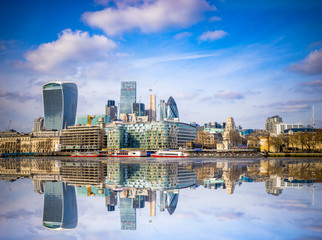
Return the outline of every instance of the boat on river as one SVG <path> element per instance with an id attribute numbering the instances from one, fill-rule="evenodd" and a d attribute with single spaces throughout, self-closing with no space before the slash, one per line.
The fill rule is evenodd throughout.
<path id="1" fill-rule="evenodd" d="M 111 153 L 111 157 L 147 157 L 147 155 L 148 155 L 146 151 L 131 151 L 121 150 L 117 150 L 119 151 L 115 151 L 112 155 Z"/>
<path id="2" fill-rule="evenodd" d="M 155 153 L 151 155 L 153 156 L 151 157 L 166 158 L 188 158 L 189 156 L 189 154 L 185 152 L 181 151 L 172 151 L 160 150 Z"/>

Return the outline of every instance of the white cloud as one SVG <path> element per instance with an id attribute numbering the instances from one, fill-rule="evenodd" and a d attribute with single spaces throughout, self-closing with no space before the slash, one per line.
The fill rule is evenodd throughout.
<path id="1" fill-rule="evenodd" d="M 220 39 L 228 35 L 228 33 L 222 30 L 217 30 L 215 31 L 208 31 L 203 33 L 199 38 L 199 40 L 204 41 L 212 41 Z"/>
<path id="2" fill-rule="evenodd" d="M 100 35 L 96 35 L 90 36 L 88 32 L 77 31 L 73 32 L 69 29 L 65 29 L 58 36 L 58 40 L 48 43 L 41 44 L 37 49 L 29 51 L 25 54 L 26 66 L 38 72 L 58 71 L 58 70 L 76 67 L 85 62 L 102 60 L 107 58 L 111 50 L 116 49 L 116 43 L 104 36 Z"/>
<path id="3" fill-rule="evenodd" d="M 174 98 L 177 99 L 192 100 L 196 98 L 197 94 L 195 93 L 189 93 L 182 92 L 174 94 Z"/>
<path id="4" fill-rule="evenodd" d="M 192 36 L 192 33 L 188 32 L 182 32 L 177 34 L 174 36 L 175 41 L 176 40 L 179 40 L 184 38 L 188 38 L 188 37 Z"/>
<path id="5" fill-rule="evenodd" d="M 215 96 L 217 98 L 223 99 L 226 100 L 230 100 L 241 99 L 245 98 L 242 93 L 235 91 L 222 91 L 218 92 Z"/>
<path id="6" fill-rule="evenodd" d="M 186 54 L 170 55 L 154 57 L 141 59 L 135 60 L 134 66 L 137 67 L 145 67 L 158 63 L 169 62 L 185 60 L 190 60 L 206 58 L 214 57 L 220 55 L 217 53 L 204 53 L 206 54 L 200 53 L 188 53 Z"/>
<path id="7" fill-rule="evenodd" d="M 159 0 L 153 1 L 145 0 L 140 5 L 136 4 L 130 4 L 130 2 L 122 1 L 122 4 L 116 4 L 117 8 L 107 8 L 103 10 L 94 12 L 87 12 L 83 14 L 83 20 L 91 26 L 99 28 L 109 35 L 117 35 L 135 29 L 139 29 L 144 33 L 158 32 L 170 27 L 187 27 L 193 25 L 203 18 L 203 13 L 207 11 L 215 10 L 215 7 L 210 6 L 205 0 Z"/>
<path id="8" fill-rule="evenodd" d="M 295 63 L 290 66 L 289 69 L 293 71 L 295 71 L 306 74 L 322 74 L 322 49 L 318 49 L 320 50 L 315 50 L 309 54 L 306 58 L 299 63 Z"/>
<path id="9" fill-rule="evenodd" d="M 216 16 L 214 16 L 209 19 L 210 22 L 221 21 L 222 19 L 223 18 Z"/>
<path id="10" fill-rule="evenodd" d="M 304 83 L 304 85 L 306 85 L 312 87 L 317 87 L 322 86 L 322 79 L 317 79 L 319 80 L 316 80 Z"/>

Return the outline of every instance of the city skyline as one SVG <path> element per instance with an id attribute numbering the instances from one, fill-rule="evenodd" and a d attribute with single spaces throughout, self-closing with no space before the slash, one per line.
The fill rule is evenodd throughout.
<path id="1" fill-rule="evenodd" d="M 150 92 L 156 95 L 156 103 L 173 95 L 180 111 L 180 121 L 185 122 L 196 122 L 202 124 L 208 122 L 223 122 L 231 115 L 237 124 L 247 128 L 264 129 L 266 118 L 276 115 L 280 115 L 285 123 L 312 123 L 312 107 L 315 106 L 315 119 L 316 127 L 322 127 L 322 99 L 320 95 L 322 88 L 322 31 L 320 25 L 322 18 L 321 1 L 289 1 L 277 2 L 265 1 L 258 3 L 251 1 L 240 2 L 193 0 L 181 0 L 174 3 L 168 0 L 144 1 L 109 1 L 99 0 L 83 2 L 45 2 L 33 0 L 25 3 L 10 1 L 5 2 L 1 10 L 0 50 L 1 114 L 0 128 L 6 130 L 11 119 L 11 128 L 26 132 L 31 131 L 34 119 L 43 115 L 41 89 L 42 84 L 52 81 L 71 81 L 76 83 L 79 88 L 79 98 L 77 116 L 92 113 L 104 113 L 106 101 L 110 99 L 118 100 L 120 96 L 120 82 L 125 81 L 137 81 L 137 99 L 142 98 L 142 103 L 148 104 Z"/>

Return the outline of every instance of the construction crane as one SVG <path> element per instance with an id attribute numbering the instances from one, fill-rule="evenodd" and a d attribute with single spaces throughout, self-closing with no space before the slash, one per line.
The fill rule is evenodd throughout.
<path id="1" fill-rule="evenodd" d="M 8 126 L 7 131 L 11 130 L 10 129 L 10 126 L 12 122 L 12 120 L 10 120 Z"/>
<path id="2" fill-rule="evenodd" d="M 153 89 L 153 88 L 157 81 L 156 79 L 153 84 L 149 90 L 151 93 Z"/>
<path id="3" fill-rule="evenodd" d="M 88 114 L 87 124 L 85 125 L 92 125 L 91 122 L 91 120 L 95 118 L 95 116 L 89 115 Z"/>

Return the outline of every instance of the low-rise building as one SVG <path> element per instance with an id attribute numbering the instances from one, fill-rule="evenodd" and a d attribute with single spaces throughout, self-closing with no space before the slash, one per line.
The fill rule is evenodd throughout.
<path id="1" fill-rule="evenodd" d="M 99 126 L 85 125 L 79 126 L 70 126 L 62 131 L 61 142 L 61 151 L 96 151 L 101 149 L 106 146 L 106 136 L 103 129 Z"/>

